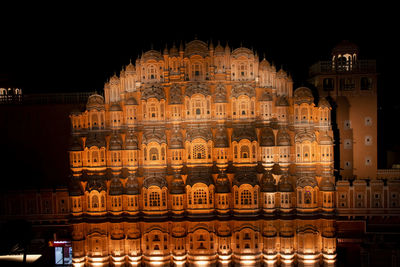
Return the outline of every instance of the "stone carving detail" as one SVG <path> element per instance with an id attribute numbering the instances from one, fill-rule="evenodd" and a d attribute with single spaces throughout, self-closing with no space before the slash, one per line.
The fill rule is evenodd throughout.
<path id="1" fill-rule="evenodd" d="M 232 97 L 238 98 L 241 95 L 246 95 L 251 98 L 251 97 L 255 97 L 255 89 L 251 85 L 245 84 L 241 84 L 234 86 L 232 89 Z"/>
<path id="2" fill-rule="evenodd" d="M 180 86 L 179 86 L 176 84 L 175 84 L 171 87 L 169 95 L 169 104 L 182 104 L 182 94 Z"/>
<path id="3" fill-rule="evenodd" d="M 233 127 L 232 140 L 238 142 L 243 139 L 247 139 L 252 142 L 253 141 L 257 141 L 257 136 L 254 128 L 250 127 L 239 126 L 234 128 Z"/>
<path id="4" fill-rule="evenodd" d="M 143 187 L 148 188 L 153 185 L 159 187 L 159 188 L 168 187 L 168 184 L 164 177 L 158 176 L 152 176 L 145 178 L 143 182 Z"/>
<path id="5" fill-rule="evenodd" d="M 156 84 L 152 84 L 144 88 L 143 90 L 141 99 L 143 100 L 147 100 L 151 98 L 155 98 L 160 101 L 160 100 L 165 99 L 165 95 L 164 88 L 160 85 Z"/>
<path id="6" fill-rule="evenodd" d="M 206 141 L 212 140 L 212 134 L 210 130 L 206 127 L 195 127 L 187 129 L 186 138 L 186 140 L 190 141 L 190 142 L 197 138 L 201 138 L 205 140 Z"/>
<path id="7" fill-rule="evenodd" d="M 193 83 L 186 88 L 185 93 L 186 96 L 190 97 L 194 94 L 202 94 L 205 96 L 211 95 L 211 91 L 209 86 L 205 84 L 201 83 Z"/>
<path id="8" fill-rule="evenodd" d="M 142 142 L 143 144 L 147 144 L 151 142 L 155 142 L 160 144 L 163 143 L 167 143 L 166 138 L 165 131 L 162 129 L 150 128 L 152 129 L 146 129 L 143 134 Z"/>
<path id="9" fill-rule="evenodd" d="M 225 86 L 222 84 L 218 84 L 215 89 L 215 95 L 214 102 L 217 103 L 227 103 L 227 94 Z"/>

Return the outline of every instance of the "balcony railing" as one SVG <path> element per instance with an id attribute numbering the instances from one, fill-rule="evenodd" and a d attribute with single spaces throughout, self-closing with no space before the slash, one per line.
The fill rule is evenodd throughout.
<path id="1" fill-rule="evenodd" d="M 311 76 L 318 74 L 328 73 L 332 73 L 357 72 L 376 72 L 376 60 L 358 60 L 355 64 L 349 65 L 351 64 L 342 64 L 330 61 L 320 61 L 311 66 L 310 70 L 309 72 Z"/>

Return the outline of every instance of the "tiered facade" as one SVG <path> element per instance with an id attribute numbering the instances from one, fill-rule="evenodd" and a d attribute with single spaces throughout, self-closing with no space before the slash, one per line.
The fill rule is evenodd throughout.
<path id="1" fill-rule="evenodd" d="M 71 113 L 72 141 L 69 154 L 72 176 L 70 195 L 73 233 L 73 261 L 76 266 L 88 265 L 157 264 L 239 263 L 292 264 L 294 260 L 305 264 L 321 262 L 333 263 L 336 255 L 335 227 L 330 216 L 334 213 L 333 138 L 329 102 L 322 97 L 316 106 L 311 90 L 305 87 L 294 89 L 291 77 L 282 69 L 278 70 L 265 59 L 260 60 L 253 51 L 242 47 L 233 50 L 228 46 L 208 44 L 196 39 L 184 46 L 167 48 L 162 53 L 150 50 L 105 83 L 104 96 L 96 94 L 89 97 L 85 111 Z"/>

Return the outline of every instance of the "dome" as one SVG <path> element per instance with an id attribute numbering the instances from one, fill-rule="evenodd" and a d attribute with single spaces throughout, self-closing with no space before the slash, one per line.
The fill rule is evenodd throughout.
<path id="1" fill-rule="evenodd" d="M 287 174 L 286 176 L 285 174 L 281 179 L 278 185 L 278 191 L 281 192 L 293 192 L 294 190 L 293 191 L 293 186 L 289 183 L 288 178 Z"/>
<path id="2" fill-rule="evenodd" d="M 231 192 L 230 185 L 227 175 L 224 173 L 219 173 L 217 179 L 215 186 L 216 190 L 216 193 L 229 193 Z"/>
<path id="3" fill-rule="evenodd" d="M 216 47 L 215 48 L 215 53 L 224 53 L 224 49 L 219 40 L 218 43 Z"/>
<path id="4" fill-rule="evenodd" d="M 109 148 L 110 152 L 112 150 L 121 150 L 122 148 L 122 140 L 120 136 L 117 134 L 115 133 L 111 136 L 109 144 Z"/>
<path id="5" fill-rule="evenodd" d="M 347 40 L 343 40 L 332 49 L 332 55 L 347 54 L 358 54 L 359 52 L 359 47 L 355 44 Z"/>
<path id="6" fill-rule="evenodd" d="M 137 138 L 133 130 L 129 130 L 126 135 L 125 140 L 125 149 L 128 150 L 136 150 L 138 149 Z"/>
<path id="7" fill-rule="evenodd" d="M 174 42 L 172 48 L 171 46 L 169 53 L 171 58 L 172 57 L 178 57 L 179 55 L 178 50 Z"/>
<path id="8" fill-rule="evenodd" d="M 259 66 L 262 67 L 266 68 L 270 67 L 270 63 L 264 58 L 263 59 L 260 63 Z"/>
<path id="9" fill-rule="evenodd" d="M 81 185 L 78 179 L 74 178 L 76 179 L 73 178 L 69 186 L 69 195 L 72 196 L 79 196 L 83 195 L 83 193 Z"/>
<path id="10" fill-rule="evenodd" d="M 328 132 L 324 132 L 320 135 L 319 140 L 319 144 L 322 145 L 331 145 L 333 144 L 333 140 L 332 139 L 327 133 Z"/>
<path id="11" fill-rule="evenodd" d="M 305 87 L 298 87 L 294 92 L 295 103 L 298 104 L 304 103 L 311 104 L 312 104 L 314 100 L 312 92 L 309 88 Z"/>
<path id="12" fill-rule="evenodd" d="M 127 74 L 134 73 L 135 71 L 135 67 L 132 63 L 131 61 L 126 67 L 126 72 Z"/>
<path id="13" fill-rule="evenodd" d="M 87 182 L 85 190 L 90 192 L 94 190 L 98 191 L 99 192 L 108 190 L 105 182 L 105 177 L 103 176 L 96 175 L 92 175 L 88 177 L 88 182 Z"/>
<path id="14" fill-rule="evenodd" d="M 253 186 L 257 185 L 258 183 L 258 179 L 256 173 L 253 169 L 245 168 L 240 168 L 235 174 L 234 183 L 233 181 L 234 185 L 235 185 L 239 186 L 243 184 L 249 184 Z"/>
<path id="15" fill-rule="evenodd" d="M 233 128 L 232 139 L 232 141 L 234 141 L 238 142 L 243 139 L 246 139 L 250 141 L 250 142 L 254 141 L 258 141 L 257 139 L 257 135 L 255 131 L 255 128 L 251 127 L 247 127 L 243 125 L 237 125 L 237 126 Z"/>
<path id="16" fill-rule="evenodd" d="M 318 105 L 318 107 L 323 108 L 331 108 L 331 106 L 327 99 L 325 97 L 321 97 L 319 100 Z"/>
<path id="17" fill-rule="evenodd" d="M 114 177 L 111 182 L 110 184 L 109 195 L 122 195 L 124 190 L 123 191 L 123 187 L 122 183 L 118 177 Z"/>
<path id="18" fill-rule="evenodd" d="M 102 147 L 106 147 L 106 141 L 104 135 L 100 133 L 91 132 L 88 136 L 85 143 L 85 146 L 89 148 L 95 146 L 99 148 Z"/>
<path id="19" fill-rule="evenodd" d="M 290 136 L 286 130 L 284 129 L 279 129 L 277 133 L 277 145 L 280 146 L 290 146 L 291 144 L 291 140 Z"/>
<path id="20" fill-rule="evenodd" d="M 69 149 L 69 151 L 83 151 L 81 139 L 78 137 L 73 137 L 70 144 Z"/>
<path id="21" fill-rule="evenodd" d="M 138 105 L 138 103 L 136 99 L 134 98 L 136 97 L 130 96 L 132 97 L 128 98 L 125 104 L 126 105 Z"/>
<path id="22" fill-rule="evenodd" d="M 125 193 L 129 195 L 136 195 L 140 194 L 139 189 L 139 187 L 137 179 L 135 175 L 136 174 L 130 174 L 128 177 L 125 187 Z"/>
<path id="23" fill-rule="evenodd" d="M 272 168 L 271 171 L 272 174 L 277 175 L 281 175 L 282 173 L 282 171 L 279 164 L 277 163 L 275 163 Z"/>
<path id="24" fill-rule="evenodd" d="M 276 192 L 276 188 L 275 181 L 273 177 L 271 172 L 270 171 L 266 171 L 268 172 L 265 172 L 262 178 L 261 191 L 264 192 Z"/>
<path id="25" fill-rule="evenodd" d="M 228 136 L 227 135 L 226 129 L 222 126 L 221 126 L 217 128 L 217 130 L 215 134 L 214 147 L 219 148 L 229 148 Z"/>
<path id="26" fill-rule="evenodd" d="M 171 194 L 184 194 L 185 192 L 185 186 L 181 176 L 179 173 L 175 173 L 174 176 L 171 186 L 171 188 L 169 192 Z"/>
<path id="27" fill-rule="evenodd" d="M 94 109 L 99 110 L 104 110 L 104 100 L 103 96 L 102 96 L 98 94 L 93 94 L 89 96 L 88 99 L 86 106 L 87 110 L 89 111 Z"/>
<path id="28" fill-rule="evenodd" d="M 260 133 L 260 146 L 262 147 L 266 147 L 275 146 L 275 137 L 272 129 L 268 127 L 265 127 L 264 129 L 263 127 Z"/>
<path id="29" fill-rule="evenodd" d="M 170 140 L 169 148 L 172 149 L 183 149 L 183 138 L 181 132 L 177 129 L 173 129 Z"/>
<path id="30" fill-rule="evenodd" d="M 335 185 L 331 182 L 329 181 L 328 177 L 323 177 L 321 180 L 319 187 L 320 191 L 335 191 Z"/>
<path id="31" fill-rule="evenodd" d="M 143 187 L 148 188 L 151 186 L 156 186 L 162 189 L 164 187 L 168 187 L 168 185 L 167 181 L 166 181 L 164 176 L 160 175 L 155 175 L 154 173 L 154 175 L 146 177 L 143 182 Z"/>
<path id="32" fill-rule="evenodd" d="M 186 184 L 192 186 L 197 183 L 203 183 L 207 185 L 208 186 L 215 183 L 214 182 L 213 179 L 211 175 L 211 170 L 200 167 L 196 167 L 188 169 L 188 174 L 186 182 Z"/>
<path id="33" fill-rule="evenodd" d="M 208 56 L 208 46 L 205 42 L 196 39 L 186 44 L 185 51 L 185 57 L 189 57 L 193 55 L 199 55 L 204 57 Z"/>

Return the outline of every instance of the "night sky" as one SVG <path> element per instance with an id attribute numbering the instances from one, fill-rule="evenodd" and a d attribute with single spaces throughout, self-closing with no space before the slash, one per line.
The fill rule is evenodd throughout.
<path id="1" fill-rule="evenodd" d="M 383 147 L 381 154 L 399 145 L 398 137 L 392 126 L 393 121 L 397 121 L 400 114 L 399 93 L 395 79 L 397 70 L 392 67 L 396 57 L 398 27 L 395 23 L 394 7 L 387 6 L 383 7 L 376 3 L 372 6 L 360 6 L 334 1 L 335 6 L 307 6 L 285 2 L 280 5 L 232 2 L 228 4 L 218 6 L 212 2 L 197 2 L 189 8 L 180 10 L 184 4 L 179 5 L 157 2 L 147 6 L 136 4 L 132 7 L 121 5 L 109 5 L 85 7 L 81 6 L 51 6 L 36 4 L 10 9 L 2 8 L 2 20 L 0 24 L 0 87 L 20 87 L 25 94 L 90 91 L 102 91 L 105 81 L 115 73 L 119 74 L 120 69 L 151 48 L 162 51 L 167 43 L 169 49 L 174 41 L 178 47 L 180 41 L 187 42 L 196 38 L 208 42 L 212 41 L 216 46 L 219 39 L 224 46 L 227 40 L 231 48 L 244 47 L 253 48 L 261 58 L 265 57 L 268 61 L 273 62 L 278 69 L 282 67 L 292 75 L 295 88 L 306 84 L 309 66 L 320 60 L 329 60 L 332 48 L 342 40 L 350 40 L 360 47 L 360 58 L 377 59 L 379 76 L 379 132 Z"/>

